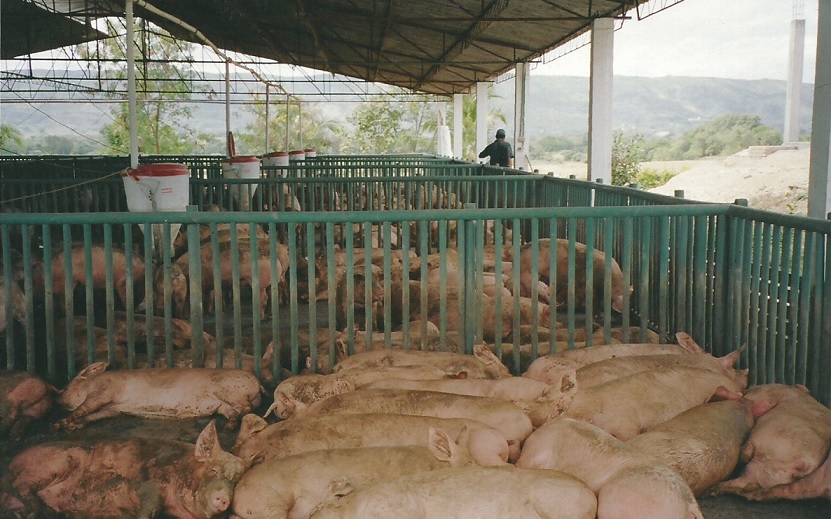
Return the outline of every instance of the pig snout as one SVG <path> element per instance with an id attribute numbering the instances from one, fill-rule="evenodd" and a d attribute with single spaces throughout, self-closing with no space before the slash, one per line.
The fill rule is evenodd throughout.
<path id="1" fill-rule="evenodd" d="M 209 519 L 224 514 L 229 508 L 233 498 L 233 490 L 231 482 L 223 478 L 213 480 L 206 484 L 205 488 L 199 493 L 199 499 L 200 511 L 203 512 L 202 517 Z"/>

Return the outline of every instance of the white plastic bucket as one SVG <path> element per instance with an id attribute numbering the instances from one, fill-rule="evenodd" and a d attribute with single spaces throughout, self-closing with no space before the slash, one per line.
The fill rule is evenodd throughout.
<path id="1" fill-rule="evenodd" d="M 286 177 L 288 172 L 287 168 L 289 165 L 289 152 L 272 152 L 263 156 L 262 161 L 262 165 L 265 167 L 269 167 L 282 168 L 280 169 L 273 169 L 266 172 L 266 176 L 275 176 Z"/>
<path id="2" fill-rule="evenodd" d="M 230 179 L 251 180 L 260 178 L 260 159 L 255 156 L 236 156 L 222 160 L 223 178 Z M 247 185 L 243 184 L 230 186 L 232 196 L 236 204 L 244 211 L 250 210 L 251 202 L 256 190 L 256 186 Z"/>
<path id="3" fill-rule="evenodd" d="M 190 172 L 186 165 L 172 163 L 140 164 L 137 169 L 129 170 L 121 174 L 124 185 L 127 202 L 128 210 L 132 212 L 180 212 L 185 211 L 189 201 L 190 190 L 189 185 Z M 152 231 L 156 243 L 161 245 L 162 235 L 162 224 L 154 224 Z M 182 224 L 171 223 L 171 246 Z M 142 224 L 141 231 L 146 232 Z"/>
<path id="4" fill-rule="evenodd" d="M 305 155 L 305 159 L 312 159 L 316 158 L 316 150 L 313 148 L 306 148 L 304 151 Z"/>
<path id="5" fill-rule="evenodd" d="M 305 152 L 305 150 L 294 150 L 289 152 L 289 158 L 291 162 L 300 161 L 304 161 L 306 157 Z"/>

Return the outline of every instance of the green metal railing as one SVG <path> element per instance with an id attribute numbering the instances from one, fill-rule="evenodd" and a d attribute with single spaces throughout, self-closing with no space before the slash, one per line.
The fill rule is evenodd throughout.
<path id="1" fill-rule="evenodd" d="M 656 330 L 664 341 L 676 331 L 687 331 L 709 351 L 721 356 L 747 343 L 742 364 L 751 368 L 751 383 L 780 382 L 805 384 L 823 403 L 831 403 L 831 385 L 827 376 L 831 361 L 831 223 L 827 221 L 774 214 L 732 205 L 684 204 L 665 206 L 511 208 L 481 209 L 466 204 L 464 209 L 379 210 L 283 213 L 266 212 L 130 214 L 8 214 L 0 222 L 6 302 L 14 281 L 24 290 L 29 320 L 17 324 L 8 312 L 4 354 L 5 367 L 36 369 L 55 382 L 71 377 L 81 364 L 102 354 L 131 368 L 143 361 L 174 364 L 178 349 L 171 287 L 172 265 L 180 265 L 188 275 L 189 357 L 196 366 L 222 349 L 210 350 L 210 340 L 234 350 L 236 363 L 242 363 L 243 354 L 253 355 L 255 369 L 280 377 L 285 371 L 300 372 L 308 359 L 313 369 L 326 369 L 336 358 L 338 343 L 353 351 L 358 341 L 382 340 L 387 347 L 399 322 L 409 338 L 409 324 L 409 305 L 394 306 L 395 297 L 410 301 L 410 280 L 426 307 L 430 256 L 438 254 L 441 284 L 436 296 L 441 347 L 468 352 L 490 332 L 494 349 L 516 373 L 548 346 L 536 334 L 560 321 L 571 348 L 581 328 L 591 337 L 592 323 L 584 317 L 602 313 L 597 322 L 608 340 L 614 326 L 637 327 L 626 339 L 641 340 L 648 329 Z M 537 298 L 531 297 L 531 339 L 521 338 L 521 300 L 511 295 L 501 322 L 486 322 L 483 295 L 486 234 L 497 243 L 507 243 L 515 259 L 523 246 L 539 251 L 546 238 L 567 240 L 569 253 L 563 264 L 551 260 L 548 270 L 567 269 L 566 300 L 544 320 Z M 624 285 L 623 314 L 615 315 L 607 298 L 597 303 L 587 298 L 585 312 L 576 307 L 575 294 L 602 278 L 605 292 L 611 293 L 611 259 L 598 271 L 591 261 L 579 265 L 574 252 L 577 242 L 592 244 L 619 262 Z M 508 286 L 516 295 L 528 267 L 499 263 L 497 270 L 509 274 Z M 159 319 L 165 333 L 138 339 L 137 320 Z M 378 250 L 377 294 L 369 283 L 361 286 L 359 273 L 372 271 L 373 260 L 363 250 Z M 158 224 L 165 231 L 157 244 L 139 229 L 144 224 Z M 265 346 L 273 340 L 277 348 L 272 364 L 262 365 Z M 337 291 L 335 259 L 344 258 L 342 289 Z M 82 319 L 80 339 L 74 320 L 58 321 L 66 306 L 66 315 Z M 447 265 L 458 265 L 458 284 L 451 283 Z M 187 224 L 176 243 L 170 224 Z M 577 270 L 586 270 L 586 287 L 575 282 Z M 95 260 L 99 252 L 113 259 L 98 268 Z M 257 242 L 257 262 L 245 255 Z M 59 270 L 84 273 L 79 276 L 55 276 Z M 152 305 L 157 291 L 163 291 L 162 305 Z M 284 279 L 280 280 L 281 261 L 289 263 Z M 530 274 L 541 268 L 534 254 Z M 392 293 L 403 276 L 402 295 Z M 378 307 L 354 302 L 382 300 Z M 154 282 L 154 270 L 161 272 L 162 283 Z M 73 284 L 78 277 L 97 282 Z M 117 331 L 126 321 L 126 337 Z M 224 288 L 203 294 L 211 286 Z M 260 240 L 243 239 L 260 233 Z M 328 259 L 317 266 L 313 258 Z M 264 291 L 246 289 L 248 283 Z M 141 311 L 134 304 L 146 300 Z"/>

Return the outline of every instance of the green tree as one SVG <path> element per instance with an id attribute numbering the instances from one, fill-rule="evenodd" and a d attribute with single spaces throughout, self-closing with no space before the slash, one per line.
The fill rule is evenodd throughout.
<path id="1" fill-rule="evenodd" d="M 782 136 L 778 131 L 762 124 L 760 117 L 755 115 L 733 114 L 728 114 L 709 121 L 702 125 L 669 142 L 664 141 L 653 144 L 653 159 L 658 160 L 690 160 L 710 156 L 729 155 L 755 145 L 776 145 L 782 142 Z"/>
<path id="2" fill-rule="evenodd" d="M 286 105 L 285 101 L 269 103 L 268 117 L 269 143 L 265 145 L 266 107 L 263 96 L 254 93 L 254 100 L 263 102 L 253 104 L 249 109 L 255 116 L 254 121 L 248 124 L 239 137 L 240 144 L 239 149 L 246 153 L 253 154 L 276 151 L 288 151 L 301 148 L 313 148 L 322 153 L 337 152 L 343 129 L 339 122 L 325 119 L 317 103 L 308 103 L 297 100 Z M 289 149 L 285 149 L 287 140 Z"/>
<path id="3" fill-rule="evenodd" d="M 611 175 L 612 185 L 623 186 L 636 181 L 640 171 L 640 162 L 644 160 L 646 155 L 643 148 L 644 138 L 642 134 L 636 134 L 631 136 L 627 136 L 622 132 L 615 132 L 613 138 L 613 142 L 611 166 Z"/>
<path id="4" fill-rule="evenodd" d="M 209 136 L 188 127 L 187 123 L 193 115 L 185 101 L 189 101 L 196 90 L 193 74 L 178 64 L 192 59 L 192 45 L 173 39 L 169 34 L 138 19 L 139 29 L 134 32 L 139 39 L 136 72 L 137 94 L 137 132 L 140 151 L 144 153 L 161 154 L 184 154 L 193 152 L 198 143 L 210 140 Z M 100 68 L 97 73 L 109 78 L 104 87 L 108 89 L 108 97 L 123 100 L 127 75 L 126 52 L 121 31 L 108 20 L 108 31 L 111 37 L 97 45 L 89 44 L 79 46 L 79 54 Z M 113 121 L 100 131 L 110 148 L 120 153 L 129 152 L 129 125 L 128 106 L 125 101 L 112 110 Z"/>
<path id="5" fill-rule="evenodd" d="M 21 135 L 17 129 L 10 125 L 6 124 L 0 124 L 0 148 L 4 148 L 0 151 L 5 151 L 7 147 L 13 147 L 18 148 L 23 145 L 23 140 Z"/>
<path id="6" fill-rule="evenodd" d="M 476 93 L 474 91 L 469 94 L 464 96 L 463 103 L 463 159 L 473 162 L 477 159 L 480 150 L 476 150 Z M 487 128 L 494 128 L 499 123 L 505 124 L 507 121 L 505 114 L 499 110 L 494 108 L 490 108 L 487 117 Z M 487 90 L 489 99 L 500 98 L 494 92 L 493 85 L 489 85 Z M 452 110 L 449 111 L 448 119 L 452 121 Z M 488 106 L 493 106 L 490 102 Z"/>

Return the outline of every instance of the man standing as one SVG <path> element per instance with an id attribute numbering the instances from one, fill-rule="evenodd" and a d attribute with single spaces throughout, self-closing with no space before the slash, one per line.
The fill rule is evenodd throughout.
<path id="1" fill-rule="evenodd" d="M 490 157 L 490 165 L 497 165 L 505 167 L 511 167 L 514 154 L 511 145 L 505 139 L 506 135 L 504 129 L 498 129 L 496 133 L 496 140 L 491 143 L 480 152 L 479 158 Z"/>

